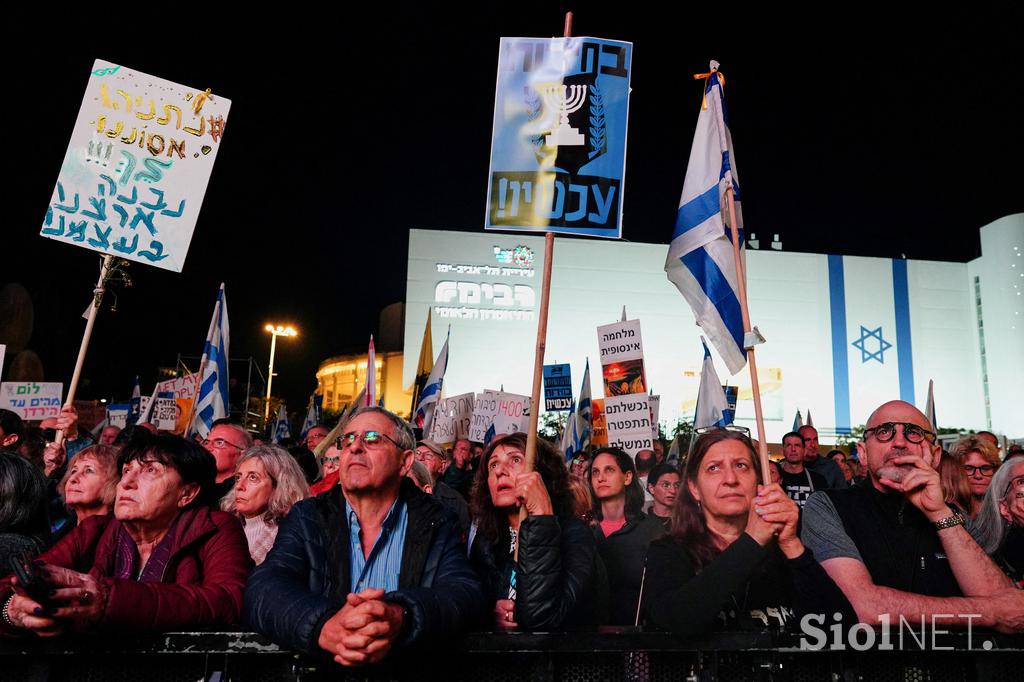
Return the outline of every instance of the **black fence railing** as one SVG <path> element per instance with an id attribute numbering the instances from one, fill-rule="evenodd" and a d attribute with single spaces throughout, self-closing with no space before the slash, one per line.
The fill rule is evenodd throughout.
<path id="1" fill-rule="evenodd" d="M 22 682 L 124 680 L 147 682 L 212 682 L 282 680 L 383 680 L 398 679 L 503 682 L 562 680 L 597 682 L 608 680 L 693 682 L 767 680 L 792 681 L 863 681 L 922 682 L 990 680 L 997 682 L 1018 682 L 1024 678 L 1024 638 L 973 632 L 972 636 L 935 632 L 891 641 L 892 648 L 808 650 L 793 635 L 769 632 L 724 634 L 700 639 L 687 639 L 664 633 L 612 630 L 594 633 L 475 634 L 418 651 L 393 652 L 391 664 L 369 669 L 343 669 L 327 658 L 297 654 L 279 648 L 253 633 L 195 632 L 137 636 L 34 638 L 0 641 L 0 679 Z"/>

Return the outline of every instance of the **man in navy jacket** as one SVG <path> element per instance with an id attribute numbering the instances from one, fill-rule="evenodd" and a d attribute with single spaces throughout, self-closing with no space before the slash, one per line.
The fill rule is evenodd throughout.
<path id="1" fill-rule="evenodd" d="M 244 614 L 248 624 L 280 645 L 306 652 L 327 651 L 339 664 L 351 666 L 381 661 L 393 648 L 407 648 L 432 639 L 447 639 L 477 621 L 486 608 L 482 587 L 469 563 L 455 517 L 405 477 L 414 459 L 415 438 L 409 426 L 396 415 L 380 408 L 364 408 L 348 419 L 338 443 L 341 455 L 341 485 L 319 496 L 299 502 L 281 524 L 274 547 L 252 576 L 245 592 Z"/>

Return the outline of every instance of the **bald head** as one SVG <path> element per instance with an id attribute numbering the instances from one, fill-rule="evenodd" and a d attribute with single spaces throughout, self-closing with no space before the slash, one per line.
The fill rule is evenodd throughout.
<path id="1" fill-rule="evenodd" d="M 813 462 L 818 459 L 819 454 L 818 447 L 818 433 L 814 426 L 807 425 L 803 425 L 798 430 L 799 435 L 803 437 L 804 443 L 804 458 L 805 462 Z"/>
<path id="2" fill-rule="evenodd" d="M 926 416 L 912 404 L 899 400 L 894 400 L 885 403 L 872 412 L 867 421 L 867 428 L 871 428 L 885 422 L 903 422 L 915 424 L 930 431 L 932 427 Z"/>

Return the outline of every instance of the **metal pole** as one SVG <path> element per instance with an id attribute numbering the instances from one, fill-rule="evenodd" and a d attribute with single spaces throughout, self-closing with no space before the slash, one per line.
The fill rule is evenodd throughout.
<path id="1" fill-rule="evenodd" d="M 249 408 L 251 393 L 251 380 L 253 361 L 251 354 L 248 359 L 247 386 L 246 399 L 243 406 L 242 415 L 242 423 L 244 428 L 248 429 L 247 422 L 249 414 Z"/>
<path id="2" fill-rule="evenodd" d="M 267 386 L 264 420 L 264 430 L 269 422 L 271 390 L 273 372 L 273 368 L 277 334 L 272 331 L 272 341 L 270 353 L 270 358 L 268 371 Z"/>

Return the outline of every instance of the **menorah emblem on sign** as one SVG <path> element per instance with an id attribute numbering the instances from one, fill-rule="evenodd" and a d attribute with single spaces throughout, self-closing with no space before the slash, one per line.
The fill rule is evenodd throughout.
<path id="1" fill-rule="evenodd" d="M 585 144 L 585 136 L 569 125 L 569 115 L 579 110 L 585 102 L 587 89 L 586 85 L 553 85 L 545 88 L 543 93 L 548 105 L 555 109 L 559 112 L 559 123 L 545 138 L 547 146 L 577 146 Z"/>

